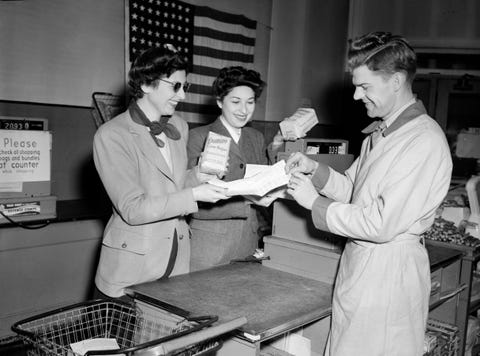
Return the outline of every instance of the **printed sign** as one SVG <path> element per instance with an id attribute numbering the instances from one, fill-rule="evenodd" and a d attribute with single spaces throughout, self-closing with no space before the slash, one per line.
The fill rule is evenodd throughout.
<path id="1" fill-rule="evenodd" d="M 5 183 L 18 182 L 49 181 L 51 172 L 51 143 L 52 137 L 50 132 L 44 131 L 0 130 L 0 185 Z"/>

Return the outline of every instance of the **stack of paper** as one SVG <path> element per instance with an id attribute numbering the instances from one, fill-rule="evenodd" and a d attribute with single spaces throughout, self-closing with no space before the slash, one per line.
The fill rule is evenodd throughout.
<path id="1" fill-rule="evenodd" d="M 292 116 L 284 120 L 279 124 L 282 135 L 286 140 L 295 140 L 304 137 L 308 131 L 318 123 L 318 119 L 314 109 L 308 108 L 299 108 Z"/>
<path id="2" fill-rule="evenodd" d="M 227 182 L 219 180 L 213 180 L 208 183 L 227 188 L 227 195 L 231 196 L 236 195 L 250 195 L 263 196 L 273 189 L 286 185 L 289 181 L 290 175 L 285 173 L 285 161 L 282 160 L 271 166 L 267 165 L 247 165 L 245 178 L 233 181 Z"/>

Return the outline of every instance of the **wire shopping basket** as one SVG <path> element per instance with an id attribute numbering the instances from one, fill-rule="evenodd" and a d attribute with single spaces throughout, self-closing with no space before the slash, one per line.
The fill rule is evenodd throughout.
<path id="1" fill-rule="evenodd" d="M 76 356 L 80 355 L 72 350 L 70 345 L 81 341 L 99 338 L 115 339 L 120 349 L 114 350 L 91 350 L 85 353 L 86 356 L 99 355 L 180 355 L 184 356 L 205 355 L 218 349 L 222 346 L 220 341 L 214 338 L 219 333 L 211 330 L 219 327 L 207 327 L 219 319 L 215 316 L 188 318 L 159 309 L 151 315 L 135 305 L 117 301 L 109 301 L 97 300 L 76 304 L 68 307 L 62 308 L 17 322 L 12 326 L 12 330 L 21 336 L 27 344 L 31 344 L 33 348 L 32 355 L 39 356 L 53 355 L 64 356 Z M 239 326 L 238 323 L 231 326 L 230 331 Z M 183 336 L 184 342 L 178 342 Z M 224 327 L 221 332 L 225 332 Z"/>

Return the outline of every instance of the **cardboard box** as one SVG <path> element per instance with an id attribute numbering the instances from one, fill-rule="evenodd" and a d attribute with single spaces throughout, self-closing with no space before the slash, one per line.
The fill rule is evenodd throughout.
<path id="1" fill-rule="evenodd" d="M 201 158 L 199 164 L 200 172 L 204 173 L 221 175 L 227 170 L 227 166 L 229 155 L 229 151 L 231 140 L 231 138 L 211 132 L 209 132 Z"/>
<path id="2" fill-rule="evenodd" d="M 264 249 L 265 255 L 270 257 L 270 260 L 265 260 L 261 263 L 268 267 L 273 268 L 330 284 L 334 282 L 337 271 L 341 253 L 340 251 L 333 251 L 316 246 L 281 238 L 276 236 L 264 237 Z"/>

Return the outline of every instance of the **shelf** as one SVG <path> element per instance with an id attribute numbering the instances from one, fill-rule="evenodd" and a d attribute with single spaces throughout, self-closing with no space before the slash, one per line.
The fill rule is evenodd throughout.
<path id="1" fill-rule="evenodd" d="M 447 301 L 451 299 L 460 293 L 467 288 L 467 284 L 462 284 L 457 288 L 453 290 L 446 291 L 442 293 L 441 292 L 440 298 L 439 300 L 433 303 L 429 306 L 429 311 L 431 311 L 438 307 Z M 479 300 L 479 304 L 480 306 L 480 302 Z"/>

